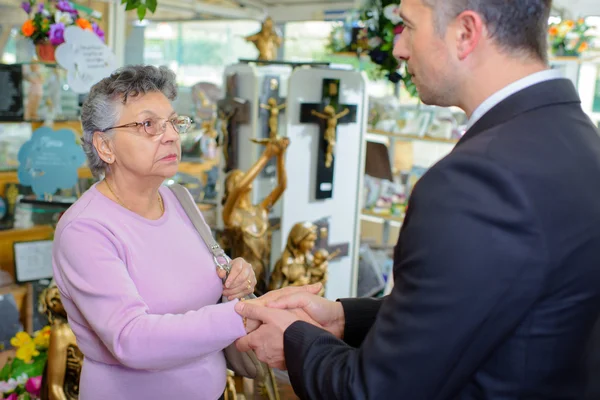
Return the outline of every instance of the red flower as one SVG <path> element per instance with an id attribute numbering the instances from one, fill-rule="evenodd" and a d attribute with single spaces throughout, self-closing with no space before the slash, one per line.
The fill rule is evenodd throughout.
<path id="1" fill-rule="evenodd" d="M 398 24 L 394 29 L 394 34 L 397 35 L 402 33 L 404 29 L 404 25 L 402 24 Z"/>

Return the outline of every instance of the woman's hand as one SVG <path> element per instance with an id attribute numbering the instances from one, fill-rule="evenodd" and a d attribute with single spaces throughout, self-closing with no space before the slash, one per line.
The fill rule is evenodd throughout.
<path id="1" fill-rule="evenodd" d="M 257 282 L 252 266 L 243 259 L 241 258 L 236 258 L 231 263 L 231 271 L 227 280 L 224 285 L 223 295 L 227 297 L 230 301 L 236 298 L 240 298 L 254 292 L 254 289 Z M 219 277 L 224 278 L 226 273 L 222 270 L 218 270 Z"/>

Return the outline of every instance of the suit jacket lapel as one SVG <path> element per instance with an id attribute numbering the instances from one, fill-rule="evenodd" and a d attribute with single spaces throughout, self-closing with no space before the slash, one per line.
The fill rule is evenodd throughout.
<path id="1" fill-rule="evenodd" d="M 536 84 L 520 91 L 510 96 L 496 105 L 480 118 L 463 136 L 459 141 L 457 145 L 458 146 L 481 133 L 496 126 L 516 117 L 521 114 L 535 109 L 552 105 L 572 103 L 580 103 L 580 99 L 572 82 L 567 79 L 556 79 Z"/>

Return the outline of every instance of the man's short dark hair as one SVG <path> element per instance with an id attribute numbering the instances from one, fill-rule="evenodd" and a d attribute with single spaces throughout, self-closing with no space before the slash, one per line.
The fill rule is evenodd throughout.
<path id="1" fill-rule="evenodd" d="M 423 0 L 425 4 L 433 8 L 437 33 L 443 34 L 450 22 L 464 11 L 471 10 L 481 15 L 492 39 L 496 42 L 501 49 L 511 53 L 529 55 L 533 55 L 545 62 L 547 61 L 547 32 L 552 0 Z"/>

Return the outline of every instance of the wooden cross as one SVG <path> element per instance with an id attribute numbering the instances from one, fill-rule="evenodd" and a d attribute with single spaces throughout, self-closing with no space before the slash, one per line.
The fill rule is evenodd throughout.
<path id="1" fill-rule="evenodd" d="M 316 199 L 327 199 L 333 197 L 333 185 L 335 150 L 335 145 L 337 138 L 337 126 L 341 123 L 349 123 L 356 122 L 357 116 L 357 105 L 339 104 L 339 93 L 340 79 L 324 79 L 322 85 L 322 96 L 321 103 L 305 103 L 301 104 L 300 117 L 300 123 L 315 123 L 320 125 L 319 145 L 317 159 L 316 186 Z"/>
<path id="2" fill-rule="evenodd" d="M 263 82 L 263 87 L 260 95 L 259 104 L 259 117 L 261 121 L 261 127 L 259 130 L 259 138 L 251 141 L 259 144 L 264 145 L 278 137 L 279 115 L 286 106 L 285 99 L 280 96 L 279 92 L 280 82 L 280 77 L 273 75 L 265 75 Z M 276 176 L 276 161 L 273 157 L 266 165 L 261 174 L 264 177 L 272 177 Z"/>
<path id="3" fill-rule="evenodd" d="M 221 117 L 221 123 L 224 123 L 226 127 L 223 131 L 227 137 L 223 138 L 223 149 L 226 162 L 225 169 L 226 173 L 238 167 L 237 161 L 238 157 L 239 140 L 238 136 L 240 124 L 246 124 L 250 122 L 250 101 L 238 97 L 238 78 L 237 74 L 233 74 L 227 77 L 226 92 L 226 97 L 218 101 L 217 105 L 218 109 L 218 113 Z"/>

